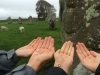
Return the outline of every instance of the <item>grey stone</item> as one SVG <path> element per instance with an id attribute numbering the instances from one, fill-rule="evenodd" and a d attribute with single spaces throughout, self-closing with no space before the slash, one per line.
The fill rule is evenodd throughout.
<path id="1" fill-rule="evenodd" d="M 32 24 L 33 23 L 33 19 L 32 16 L 29 16 L 28 19 L 28 24 Z"/>
<path id="2" fill-rule="evenodd" d="M 95 74 L 83 67 L 83 66 L 80 62 L 76 67 L 73 72 L 73 75 L 95 75 Z"/>
<path id="3" fill-rule="evenodd" d="M 46 20 L 47 21 L 49 25 L 49 29 L 55 29 L 56 21 L 56 13 L 52 12 L 54 11 L 49 11 L 47 15 Z"/>
<path id="4" fill-rule="evenodd" d="M 52 20 L 50 20 L 49 23 L 49 29 L 55 29 L 55 22 Z"/>
<path id="5" fill-rule="evenodd" d="M 20 16 L 18 19 L 18 24 L 22 24 L 22 18 Z"/>
<path id="6" fill-rule="evenodd" d="M 61 35 L 63 44 L 66 41 L 70 40 L 74 43 L 74 47 L 78 42 L 83 42 L 86 46 L 87 48 L 97 51 L 99 50 L 100 52 L 100 37 L 99 39 L 100 35 L 100 0 L 59 0 L 60 6 L 60 12 L 59 17 L 60 15 L 61 32 L 62 33 Z M 69 75 L 73 75 L 73 68 L 74 70 L 76 66 L 79 62 L 79 59 L 78 59 L 76 54 L 75 54 L 73 66 L 72 65 L 70 72 L 69 70 Z"/>
<path id="7" fill-rule="evenodd" d="M 11 17 L 8 17 L 7 19 L 7 23 L 10 24 L 12 24 L 12 20 Z"/>

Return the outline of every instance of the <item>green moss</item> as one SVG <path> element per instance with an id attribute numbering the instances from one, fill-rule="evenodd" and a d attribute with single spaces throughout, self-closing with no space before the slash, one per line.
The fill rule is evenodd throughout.
<path id="1" fill-rule="evenodd" d="M 99 33 L 100 35 L 100 30 L 98 28 L 97 30 Z"/>
<path id="2" fill-rule="evenodd" d="M 83 10 L 86 8 L 82 7 L 80 8 Z"/>
<path id="3" fill-rule="evenodd" d="M 95 4 L 94 4 L 86 10 L 86 16 L 85 17 L 88 22 L 91 18 L 92 18 L 95 13 L 95 9 L 93 8 L 97 5 Z"/>
<path id="4" fill-rule="evenodd" d="M 89 27 L 90 25 L 90 23 L 86 23 L 86 27 Z"/>
<path id="5" fill-rule="evenodd" d="M 95 40 L 91 37 L 89 37 L 89 39 L 91 42 Z"/>
<path id="6" fill-rule="evenodd" d="M 99 43 L 98 48 L 100 48 L 100 44 Z"/>
<path id="7" fill-rule="evenodd" d="M 86 2 L 88 2 L 88 0 L 83 0 Z"/>
<path id="8" fill-rule="evenodd" d="M 91 45 L 91 43 L 92 42 L 88 41 L 88 44 Z"/>
<path id="9" fill-rule="evenodd" d="M 89 1 L 93 1 L 95 0 L 91 0 Z"/>
<path id="10" fill-rule="evenodd" d="M 98 13 L 94 13 L 93 17 L 98 17 L 100 14 Z"/>

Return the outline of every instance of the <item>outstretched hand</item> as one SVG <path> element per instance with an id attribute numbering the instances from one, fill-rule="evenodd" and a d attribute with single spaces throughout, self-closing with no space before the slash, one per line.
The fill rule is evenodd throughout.
<path id="1" fill-rule="evenodd" d="M 31 67 L 36 71 L 38 71 L 42 65 L 46 63 L 46 62 L 52 58 L 55 51 L 54 50 L 54 39 L 50 37 L 46 37 L 43 41 L 42 39 L 41 42 L 36 50 L 32 55 L 27 65 Z"/>
<path id="2" fill-rule="evenodd" d="M 90 71 L 95 72 L 97 68 L 100 63 L 100 54 L 97 53 L 93 51 L 89 51 L 85 46 L 83 43 L 79 43 L 76 45 L 77 49 L 76 51 L 79 58 L 84 67 L 85 67 L 90 70 Z"/>
<path id="3" fill-rule="evenodd" d="M 27 57 L 31 56 L 34 51 L 35 51 L 39 44 L 41 40 L 41 37 L 37 37 L 39 38 L 33 40 L 27 45 L 20 48 L 15 51 L 16 55 L 20 57 Z"/>
<path id="4" fill-rule="evenodd" d="M 67 42 L 65 42 L 62 47 L 61 49 L 57 50 L 55 54 L 54 53 L 55 62 L 54 66 L 57 67 L 59 67 L 62 68 L 67 74 L 70 67 L 71 66 L 73 61 L 74 51 L 73 43 L 70 41 Z"/>

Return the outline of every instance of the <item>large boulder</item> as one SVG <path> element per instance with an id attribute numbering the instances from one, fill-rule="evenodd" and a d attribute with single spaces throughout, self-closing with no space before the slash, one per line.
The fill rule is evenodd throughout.
<path id="1" fill-rule="evenodd" d="M 55 29 L 55 22 L 52 20 L 51 20 L 47 23 L 49 23 L 49 29 L 53 29 L 51 30 Z"/>
<path id="2" fill-rule="evenodd" d="M 55 29 L 56 21 L 56 13 L 52 12 L 54 11 L 49 11 L 47 15 L 46 20 L 47 21 L 49 25 L 48 24 L 49 28 L 50 29 Z"/>
<path id="3" fill-rule="evenodd" d="M 78 42 L 83 42 L 87 47 L 88 48 L 93 50 L 98 51 L 100 50 L 100 38 L 99 40 L 100 34 L 100 1 L 98 0 L 59 0 L 60 6 L 60 12 L 59 16 L 60 15 L 61 31 L 62 34 L 61 35 L 63 44 L 66 41 L 70 40 L 74 43 L 74 47 Z M 69 70 L 69 75 L 73 75 L 73 69 L 75 69 L 77 64 L 80 63 L 77 61 L 79 61 L 76 54 L 75 53 L 75 57 L 73 65 L 71 68 L 70 72 Z"/>

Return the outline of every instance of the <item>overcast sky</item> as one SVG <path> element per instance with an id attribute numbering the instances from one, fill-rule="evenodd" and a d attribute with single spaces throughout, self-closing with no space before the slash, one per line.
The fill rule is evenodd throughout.
<path id="1" fill-rule="evenodd" d="M 6 19 L 10 16 L 12 19 L 16 18 L 20 17 L 19 16 L 23 18 L 27 18 L 31 15 L 33 17 L 37 17 L 35 9 L 36 7 L 36 2 L 39 0 L 0 0 L 0 19 Z M 48 2 L 53 5 L 55 6 L 53 7 L 55 7 L 57 11 L 56 10 L 57 17 L 59 14 L 59 0 L 45 0 Z"/>

